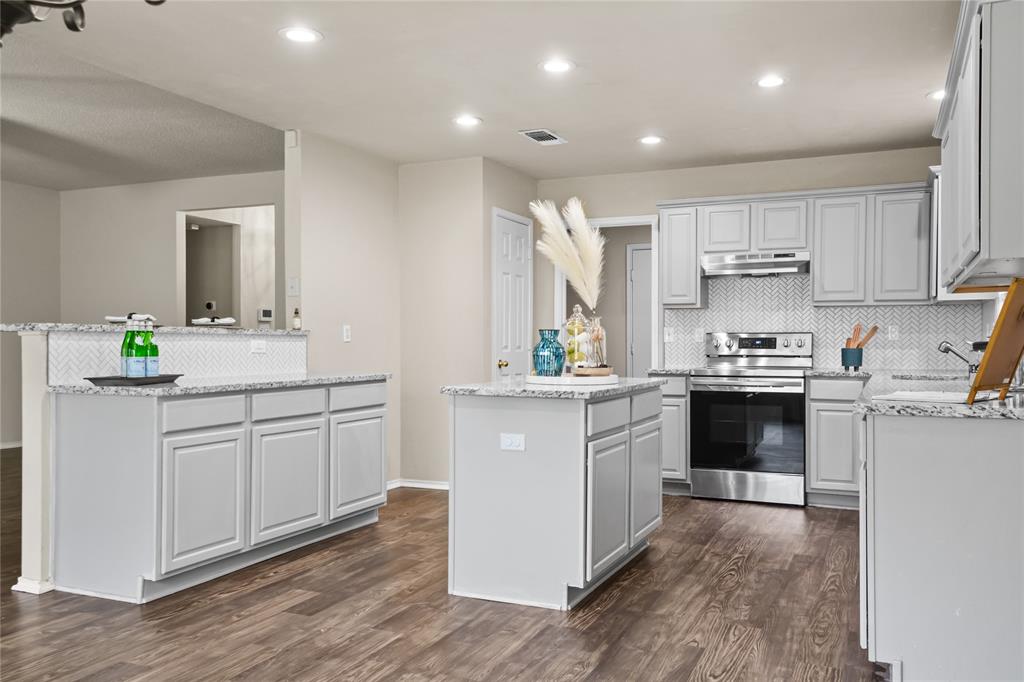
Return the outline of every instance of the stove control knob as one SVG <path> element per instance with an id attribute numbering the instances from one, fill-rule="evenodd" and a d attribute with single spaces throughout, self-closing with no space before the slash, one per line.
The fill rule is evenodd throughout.
<path id="1" fill-rule="evenodd" d="M 718 339 L 714 339 L 713 343 L 713 347 L 717 350 L 720 346 L 720 342 Z"/>
<path id="2" fill-rule="evenodd" d="M 802 348 L 804 345 L 804 340 L 802 339 L 797 339 L 796 344 L 798 348 Z"/>
<path id="3" fill-rule="evenodd" d="M 789 339 L 788 338 L 784 340 L 782 345 L 786 348 L 790 347 L 791 343 Z"/>
<path id="4" fill-rule="evenodd" d="M 727 341 L 726 339 L 725 345 L 727 349 L 732 349 L 734 343 L 732 339 L 728 339 Z"/>

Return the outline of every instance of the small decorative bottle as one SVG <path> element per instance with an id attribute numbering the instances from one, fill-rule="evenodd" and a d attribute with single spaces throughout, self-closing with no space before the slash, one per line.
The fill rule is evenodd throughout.
<path id="1" fill-rule="evenodd" d="M 533 358 L 534 368 L 538 376 L 557 377 L 562 374 L 565 360 L 566 352 L 558 340 L 559 329 L 539 329 L 540 340 L 533 350 Z"/>
<path id="2" fill-rule="evenodd" d="M 568 363 L 572 367 L 585 365 L 590 344 L 589 327 L 589 321 L 583 316 L 581 306 L 574 305 L 572 314 L 565 322 L 566 338 L 566 356 Z"/>
<path id="3" fill-rule="evenodd" d="M 156 377 L 160 375 L 160 368 L 159 349 L 157 344 L 153 340 L 153 322 L 146 322 L 146 333 L 147 345 L 146 366 L 145 373 L 147 377 Z"/>
<path id="4" fill-rule="evenodd" d="M 292 328 L 295 330 L 300 330 L 302 327 L 302 323 L 300 315 L 299 308 L 295 308 L 293 317 L 292 322 Z"/>

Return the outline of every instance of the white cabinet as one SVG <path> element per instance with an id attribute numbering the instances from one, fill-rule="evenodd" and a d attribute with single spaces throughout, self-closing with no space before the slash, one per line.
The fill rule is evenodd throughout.
<path id="1" fill-rule="evenodd" d="M 795 201 L 772 201 L 756 203 L 753 207 L 752 246 L 753 251 L 799 250 L 807 249 L 807 200 L 797 200 Z"/>
<path id="2" fill-rule="evenodd" d="M 665 397 L 662 401 L 662 424 L 663 439 L 662 462 L 662 478 L 681 481 L 688 481 L 689 465 L 687 453 L 688 434 L 687 430 L 688 418 L 688 400 L 684 397 Z"/>
<path id="3" fill-rule="evenodd" d="M 857 493 L 858 489 L 859 463 L 854 444 L 854 429 L 856 416 L 852 404 L 817 401 L 809 401 L 808 406 L 808 473 L 807 490 L 812 491 L 832 491 Z"/>
<path id="4" fill-rule="evenodd" d="M 316 418 L 253 427 L 251 450 L 251 516 L 250 541 L 253 545 L 323 524 L 327 520 L 325 507 L 327 436 L 326 419 Z"/>
<path id="5" fill-rule="evenodd" d="M 330 502 L 329 515 L 332 520 L 383 504 L 386 500 L 385 442 L 385 411 L 381 409 L 335 414 L 330 417 Z"/>
<path id="6" fill-rule="evenodd" d="M 695 207 L 661 209 L 659 221 L 659 247 L 660 259 L 661 303 L 668 306 L 678 306 L 699 307 L 702 303 L 702 281 L 698 256 L 697 225 L 697 211 Z"/>
<path id="7" fill-rule="evenodd" d="M 750 204 L 728 204 L 705 206 L 698 209 L 700 234 L 703 252 L 747 252 L 750 248 Z"/>
<path id="8" fill-rule="evenodd" d="M 929 194 L 925 192 L 908 192 L 891 194 L 876 195 L 874 209 L 874 263 L 873 298 L 875 302 L 927 301 L 929 297 Z"/>
<path id="9" fill-rule="evenodd" d="M 867 197 L 862 195 L 825 198 L 815 200 L 813 232 L 812 275 L 813 283 L 813 298 L 815 302 L 861 302 L 866 299 L 867 213 Z"/>
<path id="10" fill-rule="evenodd" d="M 629 452 L 630 436 L 628 430 L 587 444 L 587 546 L 586 579 L 591 580 L 627 553 L 630 546 L 630 459 Z"/>
<path id="11" fill-rule="evenodd" d="M 662 467 L 662 420 L 654 420 L 631 428 L 629 449 L 630 459 L 630 542 L 631 546 L 640 542 L 660 526 L 662 515 L 661 473 Z"/>
<path id="12" fill-rule="evenodd" d="M 161 568 L 166 573 L 243 550 L 244 546 L 245 509 L 246 433 L 244 429 L 231 429 L 171 437 L 163 439 L 162 456 L 162 485 Z"/>

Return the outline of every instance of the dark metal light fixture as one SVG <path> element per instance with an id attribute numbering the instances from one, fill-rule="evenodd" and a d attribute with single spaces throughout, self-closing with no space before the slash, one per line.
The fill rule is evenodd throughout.
<path id="1" fill-rule="evenodd" d="M 53 9 L 61 10 L 65 26 L 73 32 L 81 32 L 85 26 L 85 15 L 83 5 L 86 0 L 1 0 L 0 5 L 0 46 L 2 46 L 2 38 L 13 31 L 14 26 L 21 24 L 45 20 Z M 143 0 L 150 5 L 162 5 L 166 0 Z"/>

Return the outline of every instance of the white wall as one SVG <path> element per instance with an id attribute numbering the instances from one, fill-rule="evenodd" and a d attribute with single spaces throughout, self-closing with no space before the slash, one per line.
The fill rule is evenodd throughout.
<path id="1" fill-rule="evenodd" d="M 928 180 L 928 166 L 939 164 L 939 147 L 921 148 L 684 169 L 543 180 L 538 183 L 538 194 L 561 205 L 572 196 L 580 196 L 589 217 L 607 217 L 655 214 L 657 201 L 687 198 L 907 182 Z M 552 323 L 553 270 L 543 257 L 535 259 L 535 326 Z"/>
<path id="2" fill-rule="evenodd" d="M 396 221 L 398 198 L 398 168 L 393 163 L 304 131 L 300 136 L 301 153 L 286 154 L 286 176 L 298 204 L 296 214 L 289 210 L 288 243 L 300 242 L 301 303 L 303 326 L 309 330 L 309 368 L 311 372 L 392 372 L 388 420 L 389 478 L 398 478 L 401 458 L 401 421 L 404 407 L 399 400 L 403 378 L 400 373 L 399 238 Z M 352 342 L 342 342 L 342 325 L 351 325 Z M 296 238 L 294 219 L 300 220 L 301 240 Z"/>
<path id="3" fill-rule="evenodd" d="M 61 308 L 62 322 L 95 322 L 107 315 L 132 311 L 153 313 L 162 324 L 183 325 L 184 283 L 183 279 L 184 243 L 183 227 L 177 228 L 177 211 L 274 204 L 277 224 L 283 224 L 284 174 L 280 170 L 262 173 L 221 176 L 67 191 L 61 193 Z"/>
<path id="4" fill-rule="evenodd" d="M 60 207 L 59 194 L 52 190 L 6 182 L 0 183 L 0 321 L 7 323 L 54 321 L 60 319 Z M 21 383 L 20 340 L 15 333 L 1 333 L 0 338 L 0 442 L 4 447 L 21 441 Z"/>

